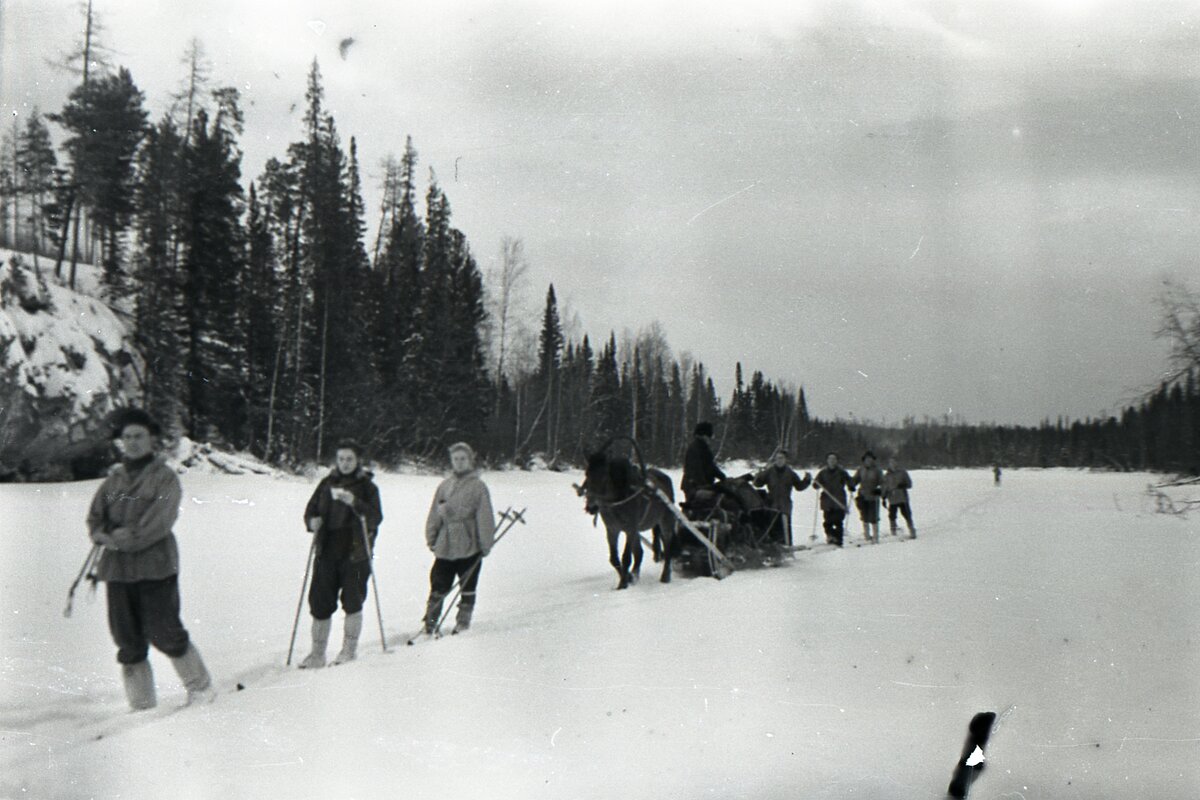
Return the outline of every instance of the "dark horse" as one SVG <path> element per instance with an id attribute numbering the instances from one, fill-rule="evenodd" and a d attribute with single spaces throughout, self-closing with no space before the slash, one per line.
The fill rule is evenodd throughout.
<path id="1" fill-rule="evenodd" d="M 640 470 L 624 457 L 611 457 L 603 450 L 588 457 L 585 483 L 578 490 L 586 499 L 586 511 L 600 515 L 605 525 L 610 554 L 610 562 L 621 578 L 617 589 L 624 589 L 637 580 L 643 556 L 641 531 L 653 529 L 655 558 L 663 559 L 662 583 L 671 581 L 671 545 L 676 522 L 673 513 L 646 482 L 650 482 L 674 502 L 673 484 L 669 476 L 657 469 L 646 469 L 644 481 Z M 617 538 L 623 531 L 627 537 L 623 556 L 618 557 Z"/>

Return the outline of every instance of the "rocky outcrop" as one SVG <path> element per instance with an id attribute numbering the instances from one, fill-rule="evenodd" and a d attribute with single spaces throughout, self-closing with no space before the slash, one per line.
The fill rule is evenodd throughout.
<path id="1" fill-rule="evenodd" d="M 135 402 L 138 396 L 137 375 L 142 365 L 121 318 L 100 300 L 49 282 L 20 255 L 1 251 L 4 261 L 0 269 L 0 480 L 26 479 L 49 480 L 88 477 L 86 462 L 107 450 L 106 419 L 115 407 Z"/>

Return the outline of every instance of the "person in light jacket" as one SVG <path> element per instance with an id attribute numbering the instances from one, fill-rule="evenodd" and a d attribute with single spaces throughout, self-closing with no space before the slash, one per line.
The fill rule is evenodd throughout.
<path id="1" fill-rule="evenodd" d="M 186 688 L 188 703 L 210 702 L 215 696 L 210 675 L 180 618 L 181 605 L 178 582 L 179 562 L 178 544 L 172 530 L 179 513 L 182 493 L 180 480 L 157 453 L 161 428 L 154 418 L 142 409 L 128 408 L 117 415 L 112 438 L 121 442 L 122 459 L 96 491 L 85 521 L 93 544 L 102 549 L 96 569 L 96 579 L 106 583 L 107 616 L 111 635 L 116 645 L 127 701 L 133 711 L 153 708 L 157 703 L 155 681 L 148 658 L 150 645 L 167 655 Z"/>
<path id="2" fill-rule="evenodd" d="M 467 443 L 459 442 L 449 448 L 452 474 L 439 485 L 434 495 L 426 522 L 425 530 L 427 546 L 436 557 L 430 575 L 430 590 L 424 620 L 425 633 L 434 633 L 442 613 L 443 604 L 457 577 L 462 588 L 453 634 L 469 629 L 475 604 L 482 559 L 488 555 L 494 542 L 495 520 L 489 492 L 475 468 L 475 453 Z"/>
<path id="3" fill-rule="evenodd" d="M 884 502 L 887 507 L 891 531 L 892 535 L 898 535 L 897 514 L 902 515 L 908 527 L 910 538 L 916 538 L 916 531 L 911 510 L 909 491 L 913 485 L 908 471 L 897 466 L 895 458 L 888 458 L 888 470 L 883 480 Z"/>

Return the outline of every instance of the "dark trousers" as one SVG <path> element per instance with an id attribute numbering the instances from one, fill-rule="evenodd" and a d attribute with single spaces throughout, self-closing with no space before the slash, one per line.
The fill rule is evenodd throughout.
<path id="1" fill-rule="evenodd" d="M 897 524 L 897 515 L 898 511 L 902 515 L 910 529 L 913 527 L 913 520 L 911 510 L 908 503 L 893 503 L 889 505 L 888 515 L 891 528 L 896 530 Z"/>
<path id="2" fill-rule="evenodd" d="M 318 557 L 315 561 L 314 571 L 308 597 L 311 615 L 315 618 L 321 620 L 330 618 L 337 610 L 339 593 L 342 607 L 346 614 L 354 614 L 362 610 L 367 594 L 367 588 L 370 575 L 369 561 L 353 561 L 348 558 L 330 559 Z"/>
<path id="3" fill-rule="evenodd" d="M 476 555 L 461 559 L 436 559 L 430 573 L 431 595 L 444 597 L 451 592 L 456 577 L 463 582 L 461 605 L 473 605 L 481 567 L 481 557 Z M 480 566 L 476 567 L 477 562 Z"/>
<path id="4" fill-rule="evenodd" d="M 106 588 L 109 628 L 118 649 L 117 662 L 131 665 L 145 661 L 151 644 L 169 657 L 176 658 L 183 656 L 188 649 L 189 636 L 180 618 L 180 600 L 177 575 L 163 579 L 133 582 L 107 582 Z"/>
<path id="5" fill-rule="evenodd" d="M 829 508 L 823 508 L 823 525 L 826 536 L 827 542 L 841 547 L 843 543 L 845 511 L 840 508 L 834 507 Z"/>

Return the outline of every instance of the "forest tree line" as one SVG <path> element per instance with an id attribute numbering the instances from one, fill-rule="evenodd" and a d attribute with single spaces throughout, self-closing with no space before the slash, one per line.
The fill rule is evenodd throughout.
<path id="1" fill-rule="evenodd" d="M 778 384 L 737 364 L 731 396 L 723 403 L 704 364 L 687 353 L 673 353 L 658 323 L 595 342 L 562 319 L 553 285 L 547 289 L 539 321 L 519 299 L 528 267 L 519 237 L 501 241 L 498 266 L 485 277 L 465 234 L 453 226 L 450 202 L 431 168 L 423 183 L 413 140 L 385 161 L 377 237 L 368 247 L 362 172 L 355 139 L 344 140 L 326 107 L 318 62 L 308 72 L 302 134 L 247 183 L 242 173 L 240 95 L 234 87 L 214 86 L 199 42 L 188 48 L 181 88 L 162 117 L 153 120 L 132 74 L 99 58 L 89 11 L 77 84 L 61 111 L 15 118 L 0 142 L 0 245 L 35 253 L 35 263 L 74 287 L 78 262 L 97 263 L 107 300 L 126 318 L 146 365 L 141 379 L 142 401 L 174 434 L 248 451 L 272 463 L 294 466 L 327 458 L 340 438 L 357 438 L 382 464 L 437 457 L 450 441 L 471 440 L 492 464 L 580 464 L 589 452 L 612 436 L 632 437 L 651 464 L 677 466 L 697 421 L 713 421 L 720 459 L 765 460 L 776 447 L 787 447 L 798 464 L 816 464 L 831 450 L 853 464 L 868 447 L 910 466 L 1062 466 L 1197 472 L 1200 429 L 1200 315 L 1194 294 L 1177 285 L 1164 298 L 1163 335 L 1171 341 L 1173 373 L 1154 391 L 1116 416 L 1032 427 L 926 423 L 887 429 L 811 417 L 803 388 Z M 61 128 L 56 148 L 50 124 Z"/>

